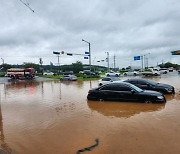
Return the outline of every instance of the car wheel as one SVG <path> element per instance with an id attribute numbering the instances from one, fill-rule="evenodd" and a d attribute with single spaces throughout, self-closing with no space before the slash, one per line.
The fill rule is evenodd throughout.
<path id="1" fill-rule="evenodd" d="M 100 83 L 99 86 L 102 86 L 104 84 Z"/>
<path id="2" fill-rule="evenodd" d="M 134 73 L 134 77 L 135 76 L 138 74 Z"/>
<path id="3" fill-rule="evenodd" d="M 144 102 L 147 104 L 152 104 L 154 102 L 150 99 L 146 99 Z"/>
<path id="4" fill-rule="evenodd" d="M 158 74 L 156 73 L 153 75 L 158 76 Z"/>
<path id="5" fill-rule="evenodd" d="M 114 76 L 118 77 L 120 75 L 117 74 Z"/>
<path id="6" fill-rule="evenodd" d="M 108 73 L 107 76 L 110 76 Z"/>
<path id="7" fill-rule="evenodd" d="M 124 72 L 124 76 L 127 76 L 126 72 L 125 74 Z"/>

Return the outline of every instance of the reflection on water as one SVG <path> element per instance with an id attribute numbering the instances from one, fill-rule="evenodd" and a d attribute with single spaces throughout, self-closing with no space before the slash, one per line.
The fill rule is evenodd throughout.
<path id="1" fill-rule="evenodd" d="M 98 86 L 98 81 L 92 81 L 60 82 L 59 80 L 51 81 L 36 80 L 26 81 L 11 81 L 1 84 L 0 85 L 0 130 L 1 134 L 0 139 L 0 144 L 2 148 L 9 152 L 21 154 L 47 154 L 52 153 L 57 154 L 61 153 L 65 154 L 74 153 L 80 149 L 91 145 L 94 143 L 94 139 L 99 138 L 100 142 L 99 146 L 92 151 L 92 153 L 99 154 L 107 154 L 111 153 L 115 154 L 124 153 L 179 153 L 180 149 L 178 144 L 180 141 L 179 133 L 180 135 L 180 106 L 179 102 L 180 98 L 180 92 L 179 77 L 174 77 L 166 78 L 165 76 L 160 78 L 151 78 L 154 80 L 158 80 L 175 86 L 177 93 L 174 95 L 166 95 L 167 103 L 165 104 L 149 104 L 125 102 L 111 102 L 87 101 L 86 97 L 89 89 Z"/>
<path id="2" fill-rule="evenodd" d="M 115 102 L 93 101 L 87 101 L 88 105 L 88 106 L 92 111 L 96 111 L 101 114 L 105 116 L 120 117 L 125 117 L 127 118 L 133 116 L 142 112 L 151 112 L 161 110 L 165 107 L 165 104 L 151 104 L 137 103 L 119 102 Z"/>

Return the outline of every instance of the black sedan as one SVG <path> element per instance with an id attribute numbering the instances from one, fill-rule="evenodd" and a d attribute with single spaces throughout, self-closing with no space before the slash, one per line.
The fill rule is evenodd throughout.
<path id="1" fill-rule="evenodd" d="M 133 78 L 135 79 L 130 79 L 123 81 L 126 82 L 127 82 L 132 84 L 142 89 L 147 90 L 152 90 L 160 92 L 164 94 L 174 94 L 175 92 L 175 90 L 173 86 L 167 84 L 159 83 L 156 82 L 151 80 L 144 79 L 138 78 Z"/>
<path id="2" fill-rule="evenodd" d="M 161 103 L 166 102 L 166 100 L 163 94 L 155 91 L 143 90 L 129 83 L 123 82 L 119 83 L 112 83 L 104 85 L 100 87 L 89 90 L 87 98 L 89 100 L 105 100 L 124 101 L 139 102 L 152 103 Z"/>

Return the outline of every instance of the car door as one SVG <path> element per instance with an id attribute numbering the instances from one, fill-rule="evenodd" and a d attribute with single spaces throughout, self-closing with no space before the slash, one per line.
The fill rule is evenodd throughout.
<path id="1" fill-rule="evenodd" d="M 117 87 L 118 95 L 118 99 L 122 101 L 136 101 L 137 99 L 136 95 L 132 88 L 131 88 L 127 85 L 122 85 Z"/>
<path id="2" fill-rule="evenodd" d="M 99 90 L 99 96 L 101 99 L 108 100 L 116 100 L 116 98 L 114 97 L 116 97 L 113 89 L 114 89 L 112 84 L 109 84 L 105 85 L 101 88 Z"/>
<path id="3" fill-rule="evenodd" d="M 138 81 L 136 85 L 138 87 L 145 90 L 151 90 L 150 86 L 149 85 L 146 81 Z"/>

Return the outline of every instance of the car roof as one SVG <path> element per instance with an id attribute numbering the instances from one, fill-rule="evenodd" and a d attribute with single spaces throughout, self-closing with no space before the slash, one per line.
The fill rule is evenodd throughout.
<path id="1" fill-rule="evenodd" d="M 107 77 L 103 77 L 102 79 L 107 78 L 114 79 L 112 78 L 117 78 L 121 79 L 119 77 L 111 76 Z"/>
<path id="2" fill-rule="evenodd" d="M 137 78 L 134 78 L 125 80 L 126 81 L 149 81 L 147 79 Z"/>
<path id="3" fill-rule="evenodd" d="M 123 82 L 112 82 L 114 83 L 109 83 L 102 86 L 102 87 L 110 85 L 118 85 L 116 86 L 121 85 L 133 85 L 131 83 Z"/>

